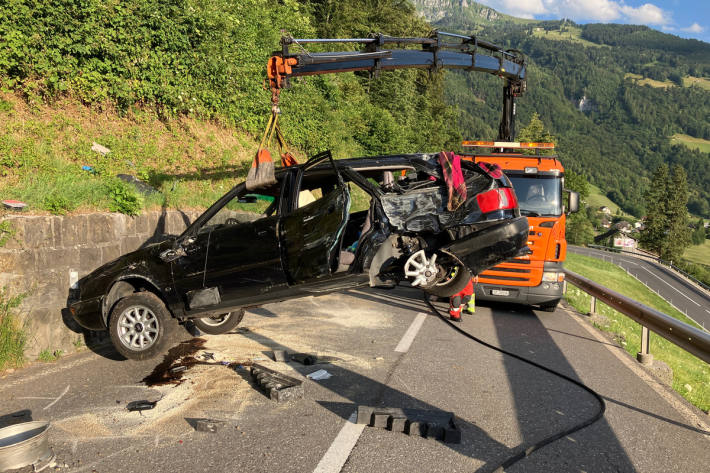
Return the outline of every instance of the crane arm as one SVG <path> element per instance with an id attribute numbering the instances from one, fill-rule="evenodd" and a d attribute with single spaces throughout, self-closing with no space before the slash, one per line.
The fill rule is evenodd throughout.
<path id="1" fill-rule="evenodd" d="M 379 34 L 369 38 L 333 39 L 298 39 L 283 37 L 281 41 L 282 50 L 269 59 L 267 70 L 273 95 L 272 99 L 277 107 L 280 89 L 289 87 L 289 79 L 293 77 L 355 71 L 368 71 L 376 76 L 380 71 L 410 68 L 418 68 L 431 70 L 448 69 L 460 69 L 487 73 L 504 78 L 503 110 L 499 131 L 499 140 L 512 141 L 514 132 L 514 98 L 521 95 L 526 89 L 526 61 L 523 55 L 516 51 L 506 49 L 478 38 L 435 31 L 429 38 L 408 38 L 392 37 Z M 361 50 L 341 52 L 319 52 L 311 53 L 305 50 L 305 44 L 354 43 L 361 46 Z M 289 49 L 295 45 L 301 49 L 294 54 Z M 420 49 L 410 48 L 405 50 L 405 46 L 420 46 Z"/>

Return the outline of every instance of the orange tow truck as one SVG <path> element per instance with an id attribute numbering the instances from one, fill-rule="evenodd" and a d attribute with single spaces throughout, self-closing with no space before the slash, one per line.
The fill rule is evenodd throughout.
<path id="1" fill-rule="evenodd" d="M 463 156 L 461 158 L 476 162 L 486 162 L 498 165 L 512 182 L 519 202 L 521 214 L 527 217 L 529 223 L 528 244 L 531 254 L 516 257 L 479 274 L 475 292 L 477 300 L 505 301 L 539 306 L 546 311 L 554 311 L 563 294 L 564 271 L 562 266 L 566 256 L 565 224 L 567 214 L 578 210 L 579 194 L 564 188 L 564 169 L 557 156 L 543 155 L 525 155 L 518 151 L 525 149 L 554 149 L 554 143 L 533 143 L 478 141 L 463 141 L 463 147 L 490 148 L 492 152 Z M 570 195 L 566 206 L 564 197 L 565 193 Z"/>

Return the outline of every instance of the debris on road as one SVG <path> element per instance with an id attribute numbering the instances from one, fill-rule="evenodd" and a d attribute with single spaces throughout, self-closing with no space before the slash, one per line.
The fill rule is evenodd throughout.
<path id="1" fill-rule="evenodd" d="M 308 378 L 315 381 L 328 379 L 333 376 L 332 374 L 325 370 L 321 369 L 307 375 Z"/>
<path id="2" fill-rule="evenodd" d="M 17 211 L 21 211 L 28 205 L 25 203 L 20 201 L 14 200 L 3 200 L 2 203 L 6 208 Z"/>
<path id="3" fill-rule="evenodd" d="M 455 423 L 455 417 L 453 413 L 444 411 L 401 408 L 358 406 L 357 417 L 357 424 L 366 424 L 370 426 L 386 429 L 395 432 L 403 432 L 409 435 L 416 435 L 435 440 L 440 440 L 446 443 L 461 443 L 461 432 Z"/>
<path id="4" fill-rule="evenodd" d="M 194 427 L 196 431 L 214 433 L 222 427 L 226 423 L 223 421 L 211 419 L 204 419 L 197 419 L 195 423 L 195 427 Z"/>
<path id="5" fill-rule="evenodd" d="M 292 360 L 307 366 L 316 364 L 318 360 L 317 356 L 314 354 L 301 353 L 291 354 L 291 360 Z"/>
<path id="6" fill-rule="evenodd" d="M 284 350 L 273 350 L 273 355 L 274 361 L 279 362 L 284 362 L 288 361 L 288 353 Z"/>
<path id="7" fill-rule="evenodd" d="M 270 399 L 280 402 L 288 401 L 303 398 L 304 392 L 302 380 L 297 379 L 278 372 L 258 364 L 254 364 L 251 368 L 251 375 L 259 387 L 266 392 Z"/>
<path id="8" fill-rule="evenodd" d="M 193 338 L 193 339 L 183 342 L 170 349 L 164 358 L 162 362 L 157 365 L 151 373 L 141 381 L 150 387 L 169 384 L 177 385 L 182 383 L 182 378 L 184 373 L 190 366 L 200 363 L 205 363 L 198 360 L 192 356 L 202 349 L 207 340 L 200 338 Z M 180 359 L 179 366 L 184 366 L 184 369 L 177 370 L 178 366 L 176 363 Z"/>
<path id="9" fill-rule="evenodd" d="M 130 402 L 126 405 L 126 409 L 132 412 L 136 411 L 140 412 L 145 410 L 149 410 L 153 409 L 156 405 L 158 401 L 138 400 L 140 401 L 134 401 Z"/>

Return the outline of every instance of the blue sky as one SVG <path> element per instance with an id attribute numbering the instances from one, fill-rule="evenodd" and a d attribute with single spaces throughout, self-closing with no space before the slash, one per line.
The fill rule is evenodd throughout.
<path id="1" fill-rule="evenodd" d="M 523 18 L 550 19 L 568 18 L 578 23 L 610 23 L 643 24 L 661 31 L 687 38 L 694 38 L 710 43 L 710 0 L 482 0 L 478 1 L 501 12 Z"/>

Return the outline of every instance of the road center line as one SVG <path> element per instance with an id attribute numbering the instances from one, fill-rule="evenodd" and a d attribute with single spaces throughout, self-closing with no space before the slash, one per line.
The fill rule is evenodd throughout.
<path id="1" fill-rule="evenodd" d="M 67 386 L 63 392 L 52 402 L 45 407 L 44 406 L 43 410 L 47 410 L 48 409 L 58 402 L 69 390 L 70 389 L 70 385 L 67 385 Z"/>
<path id="2" fill-rule="evenodd" d="M 342 468 L 359 438 L 366 424 L 356 424 L 357 414 L 355 410 L 340 431 L 333 442 L 316 467 L 313 473 L 336 473 L 340 472 Z"/>
<path id="3" fill-rule="evenodd" d="M 404 353 L 408 351 L 414 339 L 421 328 L 423 324 L 426 319 L 427 315 L 423 313 L 418 313 L 417 316 L 411 324 L 394 350 L 395 352 Z"/>
<path id="4" fill-rule="evenodd" d="M 354 411 L 346 422 L 312 473 L 339 473 L 357 442 L 366 424 L 356 424 L 357 416 L 357 411 Z M 418 313 L 416 317 L 409 327 L 396 347 L 394 351 L 400 353 L 406 353 L 409 349 L 427 317 L 426 313 Z"/>

